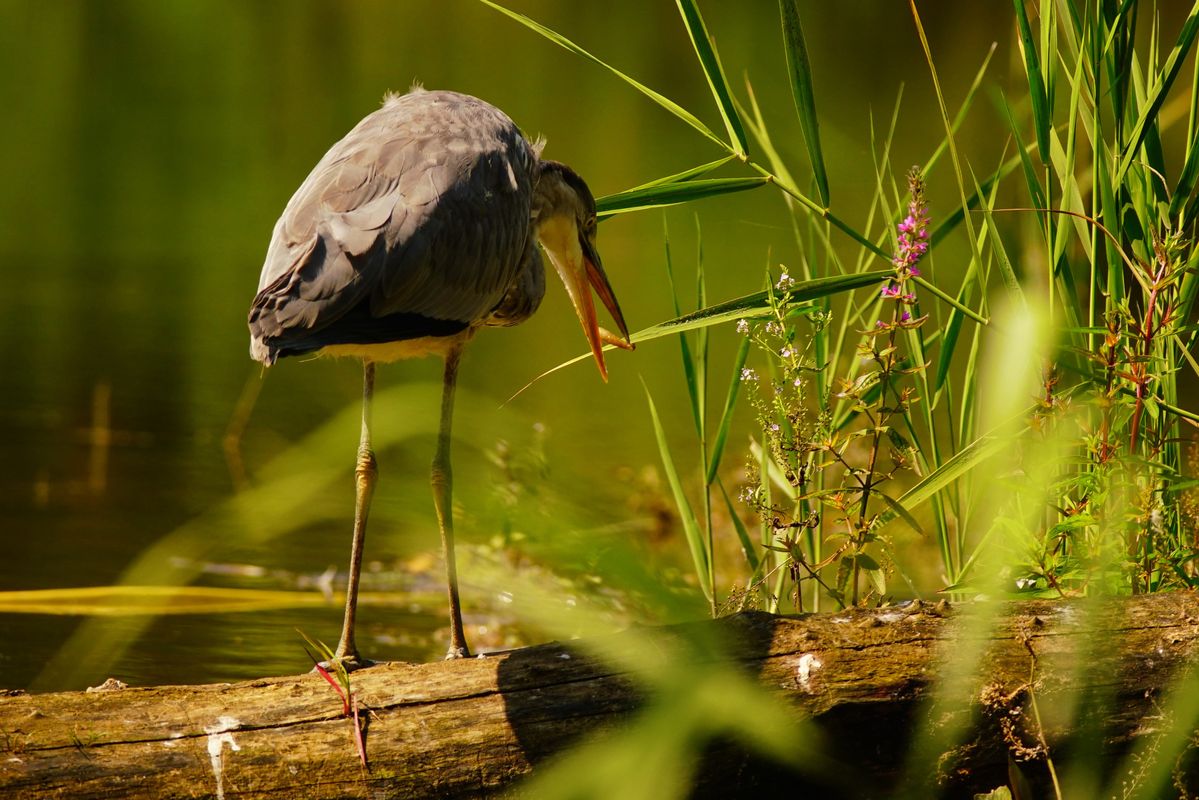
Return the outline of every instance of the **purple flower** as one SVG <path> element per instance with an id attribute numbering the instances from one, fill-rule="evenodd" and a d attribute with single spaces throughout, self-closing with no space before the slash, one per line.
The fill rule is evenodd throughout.
<path id="1" fill-rule="evenodd" d="M 929 246 L 929 217 L 925 200 L 923 179 L 918 169 L 914 167 L 908 174 L 909 193 L 910 197 L 907 216 L 897 225 L 897 237 L 898 249 L 893 261 L 897 269 L 897 276 L 900 281 L 919 273 L 915 268 L 915 264 L 925 255 Z"/>

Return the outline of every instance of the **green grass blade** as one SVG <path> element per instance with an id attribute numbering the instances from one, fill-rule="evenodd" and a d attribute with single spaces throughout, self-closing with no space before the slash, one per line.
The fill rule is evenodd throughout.
<path id="1" fill-rule="evenodd" d="M 603 218 L 620 213 L 625 213 L 679 204 L 715 196 L 754 189 L 771 182 L 770 177 L 739 177 L 689 180 L 677 183 L 656 185 L 628 190 L 600 198 L 596 203 L 598 215 Z"/>
<path id="2" fill-rule="evenodd" d="M 1187 148 L 1184 166 L 1174 189 L 1168 214 L 1179 221 L 1185 216 L 1184 209 L 1189 203 L 1199 176 L 1199 59 L 1195 59 L 1192 76 L 1191 93 L 1188 113 L 1187 136 Z"/>
<path id="3" fill-rule="evenodd" d="M 947 144 L 959 192 L 961 208 L 965 210 L 969 205 L 961 158 L 955 143 L 954 135 L 938 73 L 928 40 L 914 0 L 910 4 L 910 9 L 929 71 L 946 136 Z M 969 291 L 967 287 L 977 280 L 977 272 L 983 268 L 983 261 L 979 246 L 979 240 L 974 223 L 969 214 L 964 213 L 963 220 L 966 229 L 972 257 L 967 267 L 962 289 L 963 297 L 968 297 Z M 973 316 L 978 321 L 984 320 L 981 316 L 968 311 L 963 304 L 950 301 L 954 307 Z M 921 278 L 917 278 L 918 285 L 933 290 L 932 285 Z M 934 289 L 934 294 L 941 294 Z"/>
<path id="4" fill-rule="evenodd" d="M 709 329 L 705 327 L 696 331 L 695 367 L 697 390 L 693 401 L 696 407 L 699 424 L 699 440 L 701 457 L 706 462 L 707 456 L 707 416 Z M 702 233 L 698 215 L 696 215 L 696 270 L 697 308 L 704 308 L 707 304 L 706 286 L 704 268 Z M 709 498 L 705 492 L 705 507 L 710 508 Z M 701 472 L 706 475 L 706 463 Z M 708 518 L 709 534 L 711 522 Z"/>
<path id="5" fill-rule="evenodd" d="M 710 173 L 734 160 L 737 156 L 729 155 L 704 164 L 693 167 L 675 174 L 662 177 L 634 187 L 628 191 L 642 190 L 666 185 L 686 182 Z"/>
<path id="6" fill-rule="evenodd" d="M 631 334 L 630 341 L 637 344 L 687 331 L 733 322 L 742 318 L 756 318 L 774 314 L 768 291 L 762 291 L 721 303 L 653 325 Z M 788 292 L 791 298 L 792 313 L 815 310 L 814 306 L 803 310 L 802 303 L 867 286 L 877 285 L 894 275 L 893 269 L 867 272 L 821 278 L 796 283 Z M 538 380 L 567 367 L 592 358 L 592 354 L 587 352 L 559 364 L 545 371 L 519 391 L 517 395 Z M 615 349 L 613 345 L 604 345 L 605 350 Z"/>
<path id="7" fill-rule="evenodd" d="M 1139 3 L 1135 0 L 1124 0 L 1116 15 L 1112 16 L 1110 20 L 1109 38 L 1105 44 L 1104 51 L 1107 56 L 1104 61 L 1108 74 L 1108 82 L 1112 89 L 1106 93 L 1111 103 L 1113 116 L 1120 130 L 1126 115 L 1125 105 L 1130 93 L 1131 71 L 1137 27 Z"/>
<path id="8" fill-rule="evenodd" d="M 699 402 L 696 369 L 696 362 L 692 354 L 689 343 L 684 332 L 680 332 L 678 336 L 680 347 L 681 359 L 686 382 L 697 435 L 702 436 L 702 419 Z M 681 316 L 681 310 L 673 270 L 673 264 L 669 236 L 664 220 L 665 265 L 675 314 Z"/>
<path id="9" fill-rule="evenodd" d="M 1053 123 L 1052 116 L 1056 96 L 1059 71 L 1055 67 L 1061 63 L 1061 57 L 1058 46 L 1060 27 L 1057 22 L 1057 16 L 1053 0 L 1038 0 L 1039 6 L 1037 13 L 1040 24 L 1040 53 L 1043 64 L 1043 77 L 1045 84 L 1046 107 L 1048 120 L 1048 130 L 1052 130 Z"/>
<path id="10" fill-rule="evenodd" d="M 1009 439 L 993 435 L 983 435 L 961 450 L 896 500 L 897 503 L 910 512 L 951 486 L 968 473 L 982 465 L 1011 443 Z M 882 514 L 879 524 L 884 524 L 898 517 L 897 512 L 889 511 Z"/>
<path id="11" fill-rule="evenodd" d="M 711 488 L 706 478 L 709 455 L 708 445 L 707 407 L 709 364 L 709 328 L 700 328 L 696 333 L 695 371 L 697 376 L 697 392 L 694 400 L 697 410 L 698 427 L 699 473 L 704 481 L 701 495 L 702 507 L 702 522 L 706 531 L 706 551 L 709 557 L 707 578 L 709 589 L 708 595 L 711 600 L 716 597 L 715 576 L 715 551 Z M 704 266 L 702 233 L 698 215 L 696 215 L 697 259 L 696 273 L 697 289 L 697 308 L 706 307 L 707 299 Z M 711 605 L 711 613 L 714 618 L 718 612 L 714 599 Z"/>
<path id="12" fill-rule="evenodd" d="M 895 514 L 911 527 L 915 532 L 922 536 L 927 537 L 926 533 L 912 514 L 899 501 L 883 492 L 876 492 L 876 496 L 882 499 L 891 510 Z"/>
<path id="13" fill-rule="evenodd" d="M 1154 92 L 1145 105 L 1129 138 L 1114 179 L 1117 184 L 1121 183 L 1129 166 L 1133 161 L 1157 119 L 1158 114 L 1175 79 L 1181 68 L 1199 30 L 1199 0 L 1193 6 L 1183 26 L 1177 41 L 1168 58 Z"/>
<path id="14" fill-rule="evenodd" d="M 820 139 L 818 117 L 816 111 L 810 64 L 799 15 L 795 0 L 780 0 L 780 12 L 789 78 L 795 105 L 799 118 L 821 202 L 827 208 L 830 201 L 829 184 Z"/>
<path id="15" fill-rule="evenodd" d="M 978 207 L 982 196 L 991 191 L 992 187 L 1012 172 L 1021 162 L 1021 156 L 1013 156 L 983 182 L 981 187 L 967 201 L 966 208 L 973 209 Z M 935 227 L 930 237 L 930 249 L 934 249 L 948 236 L 952 234 L 965 219 L 966 210 L 959 206 Z"/>
<path id="16" fill-rule="evenodd" d="M 952 133 L 956 135 L 964 122 L 972 105 L 976 94 L 982 83 L 998 44 L 993 42 L 974 78 L 952 122 Z M 939 143 L 933 153 L 921 168 L 921 172 L 927 177 L 941 157 L 948 149 L 949 140 L 946 136 Z"/>
<path id="17" fill-rule="evenodd" d="M 1196 298 L 1199 294 L 1199 274 L 1196 270 L 1199 259 L 1199 249 L 1192 252 L 1187 264 L 1188 271 L 1182 282 L 1179 299 L 1179 319 L 1190 319 Z"/>
<path id="18" fill-rule="evenodd" d="M 732 376 L 721 419 L 713 445 L 706 477 L 706 485 L 710 485 L 715 481 L 736 406 L 736 401 L 742 380 L 742 372 L 748 356 L 751 342 L 748 336 L 744 336 L 734 361 Z"/>
<path id="19" fill-rule="evenodd" d="M 949 318 L 943 327 L 944 332 L 943 343 L 939 351 L 936 371 L 933 383 L 934 391 L 939 392 L 948 377 L 964 317 L 955 307 L 950 313 Z M 968 285 L 963 285 L 959 293 L 958 300 L 962 306 L 967 299 Z"/>
<path id="20" fill-rule="evenodd" d="M 677 0 L 677 4 L 706 77 L 723 119 L 735 152 L 739 156 L 743 158 L 747 156 L 747 141 L 745 132 L 735 106 L 725 74 L 719 58 L 695 0 Z"/>
<path id="21" fill-rule="evenodd" d="M 732 522 L 747 561 L 751 575 L 757 575 L 760 563 L 756 547 L 750 538 L 746 529 L 722 481 L 717 482 L 727 507 L 729 517 Z"/>
<path id="22" fill-rule="evenodd" d="M 655 435 L 664 469 L 684 529 L 684 533 L 690 549 L 700 586 L 710 603 L 713 599 L 708 579 L 710 554 L 707 552 L 705 539 L 701 532 L 698 521 L 690 504 L 686 497 L 666 440 L 665 432 L 651 394 L 643 382 Z"/>
<path id="23" fill-rule="evenodd" d="M 1120 213 L 1116 193 L 1119 188 L 1109 180 L 1109 166 L 1106 158 L 1095 159 L 1103 224 L 1115 233 L 1120 230 Z M 1113 242 L 1110 237 L 1102 237 L 1106 254 L 1105 265 L 1107 272 L 1104 284 L 1107 295 L 1106 305 L 1111 306 L 1124 296 L 1124 276 L 1123 259 L 1117 242 Z"/>
<path id="24" fill-rule="evenodd" d="M 984 225 L 990 232 L 990 240 L 1003 285 L 1012 301 L 1022 308 L 1028 306 L 1024 293 L 1002 241 L 992 210 L 994 205 L 995 196 L 993 191 L 985 204 L 981 205 L 984 216 Z"/>
<path id="25" fill-rule="evenodd" d="M 1024 146 L 1015 118 L 1010 107 L 1007 103 L 1006 99 L 1002 99 L 1002 105 L 1009 123 L 1009 127 L 1017 144 L 1017 156 L 1023 171 L 1033 207 L 1039 209 L 1047 208 L 1047 202 L 1045 198 L 1045 191 L 1042 186 L 1035 167 L 1030 156 L 1031 147 Z M 1049 158 L 1049 151 L 1045 150 L 1040 152 L 1043 159 Z"/>
<path id="26" fill-rule="evenodd" d="M 792 189 L 796 187 L 795 181 L 788 168 L 786 161 L 780 155 L 772 142 L 753 88 L 747 76 L 745 80 L 747 94 L 749 101 L 749 109 L 741 108 L 741 114 L 747 127 L 756 140 L 759 148 L 765 153 L 770 169 L 777 182 Z M 789 207 L 793 207 L 794 199 L 784 191 L 784 197 Z"/>
<path id="27" fill-rule="evenodd" d="M 1047 93 L 1024 0 L 1013 0 L 1019 31 L 1019 43 L 1022 54 L 1031 99 L 1035 132 L 1041 158 L 1046 159 L 1049 153 L 1049 129 L 1051 124 Z"/>
<path id="28" fill-rule="evenodd" d="M 914 280 L 918 286 L 932 294 L 966 317 L 982 325 L 990 325 L 989 319 L 960 302 L 955 298 L 921 276 L 916 276 Z"/>
<path id="29" fill-rule="evenodd" d="M 765 290 L 717 304 L 649 327 L 631 335 L 631 340 L 636 343 L 676 333 L 681 330 L 690 330 L 735 321 L 741 318 L 752 318 L 772 314 L 769 292 Z M 894 275 L 893 270 L 877 270 L 868 272 L 833 276 L 798 282 L 788 291 L 791 306 L 855 289 L 878 284 Z"/>
<path id="30" fill-rule="evenodd" d="M 1184 207 L 1188 205 L 1195 188 L 1197 178 L 1199 178 L 1199 140 L 1192 142 L 1188 150 L 1184 166 L 1174 190 L 1169 211 L 1171 217 L 1178 219 L 1182 214 Z"/>
<path id="31" fill-rule="evenodd" d="M 694 115 L 673 101 L 641 83 L 600 59 L 572 41 L 526 16 L 510 10 L 490 0 L 479 1 L 513 19 L 567 50 L 576 54 L 604 68 L 698 131 L 703 135 L 725 149 L 730 149 L 730 145 L 724 142 Z"/>
<path id="32" fill-rule="evenodd" d="M 37 590 L 0 591 L 0 612 L 12 614 L 99 616 L 144 616 L 254 612 L 319 606 L 327 601 L 317 592 L 195 586 L 118 585 Z"/>

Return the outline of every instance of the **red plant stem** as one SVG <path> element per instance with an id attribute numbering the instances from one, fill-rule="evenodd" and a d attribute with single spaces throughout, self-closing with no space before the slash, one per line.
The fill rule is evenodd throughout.
<path id="1" fill-rule="evenodd" d="M 364 769 L 368 768 L 364 738 L 360 722 L 358 702 L 356 696 L 353 701 L 353 721 L 355 741 L 359 757 L 362 765 Z"/>

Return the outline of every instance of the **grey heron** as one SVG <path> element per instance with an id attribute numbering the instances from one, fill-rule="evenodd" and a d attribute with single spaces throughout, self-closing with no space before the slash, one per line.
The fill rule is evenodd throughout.
<path id="1" fill-rule="evenodd" d="M 356 606 L 367 518 L 378 470 L 371 443 L 371 408 L 376 364 L 432 354 L 444 358 L 444 380 L 439 431 L 431 479 L 447 574 L 451 639 L 447 658 L 469 656 L 462 623 L 454 550 L 450 448 L 454 393 L 462 348 L 482 326 L 513 326 L 534 314 L 545 292 L 542 248 L 564 283 L 603 379 L 608 379 L 602 350 L 605 342 L 631 349 L 626 324 L 595 247 L 596 213 L 594 198 L 584 181 L 565 164 L 540 158 L 540 145 L 529 142 L 506 114 L 482 100 L 458 93 L 415 89 L 406 95 L 391 95 L 328 151 L 290 200 L 275 226 L 249 316 L 252 357 L 268 366 L 281 357 L 314 353 L 361 358 L 364 364 L 363 415 L 356 467 L 356 496 L 352 546 L 343 627 L 334 658 L 352 666 L 364 663 L 354 638 Z M 598 326 L 593 289 L 619 327 L 620 337 Z"/>

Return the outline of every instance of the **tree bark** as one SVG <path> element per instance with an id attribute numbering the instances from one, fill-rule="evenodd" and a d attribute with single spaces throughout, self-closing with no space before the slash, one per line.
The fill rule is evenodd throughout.
<path id="1" fill-rule="evenodd" d="M 712 628 L 734 644 L 724 656 L 784 700 L 795 718 L 820 729 L 828 757 L 849 772 L 833 776 L 798 772 L 743 751 L 729 741 L 709 742 L 695 773 L 694 796 L 729 797 L 777 787 L 817 789 L 822 797 L 888 797 L 901 788 L 913 797 L 966 796 L 1008 783 L 1011 764 L 1036 786 L 1046 786 L 1048 754 L 1059 774 L 1078 756 L 1112 772 L 1121 754 L 1165 728 L 1163 695 L 1190 662 L 1199 634 L 1199 598 L 1190 592 L 1103 601 L 1002 603 L 989 617 L 967 608 L 924 604 L 787 618 L 758 612 L 654 630 L 655 639 L 681 641 Z M 542 762 L 588 735 L 615 730 L 642 704 L 644 691 L 627 674 L 589 654 L 620 650 L 623 634 L 591 647 L 553 643 L 483 658 L 418 665 L 389 663 L 351 674 L 364 725 L 364 767 L 349 719 L 333 689 L 316 674 L 217 685 L 132 688 L 0 697 L 0 798 L 353 798 L 474 797 L 511 791 Z M 1175 781 L 1195 782 L 1191 759 L 1178 757 Z M 907 761 L 923 746 L 925 760 Z"/>

